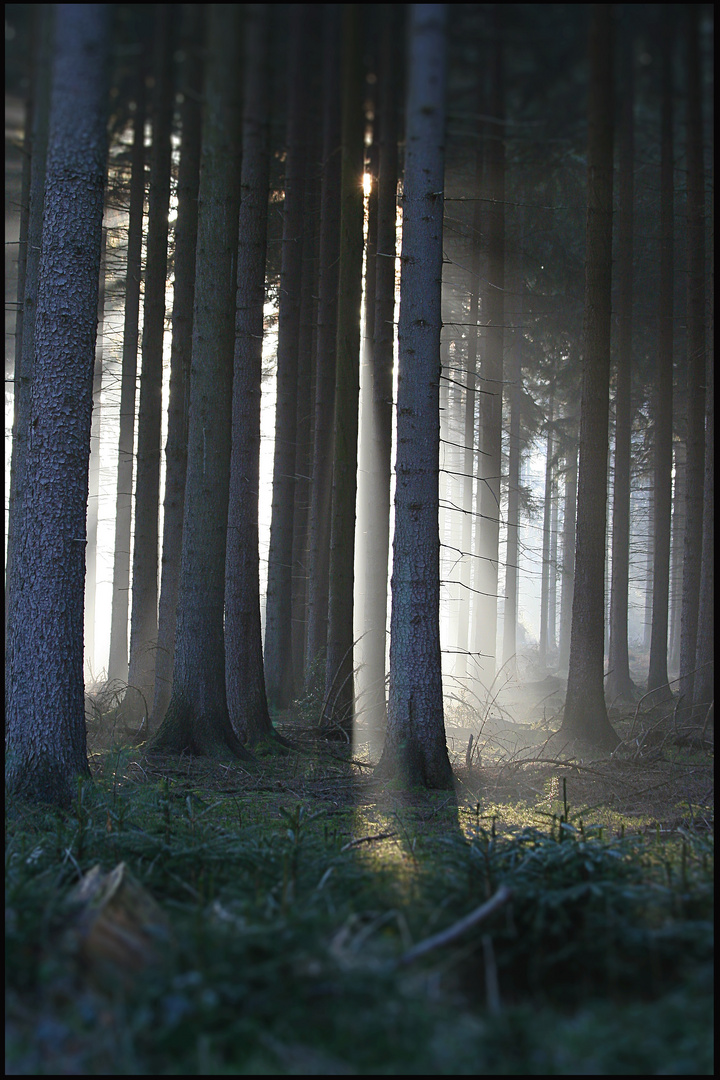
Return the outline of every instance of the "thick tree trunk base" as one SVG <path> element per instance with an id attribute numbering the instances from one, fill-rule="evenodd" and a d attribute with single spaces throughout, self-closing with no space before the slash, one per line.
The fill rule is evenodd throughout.
<path id="1" fill-rule="evenodd" d="M 629 676 L 625 676 L 614 680 L 612 673 L 607 678 L 605 691 L 606 699 L 611 702 L 620 701 L 631 704 L 636 704 L 642 695 L 640 690 Z"/>
<path id="2" fill-rule="evenodd" d="M 429 761 L 419 745 L 409 738 L 400 744 L 387 740 L 380 760 L 373 773 L 373 777 L 395 785 L 402 790 L 423 789 L 455 791 L 455 779 L 446 752 L 435 756 L 441 759 L 439 765 Z"/>
<path id="3" fill-rule="evenodd" d="M 567 710 L 561 726 L 556 737 L 568 740 L 577 740 L 602 750 L 613 751 L 620 744 L 621 740 L 608 720 L 604 706 L 593 709 L 592 704 L 585 704 L 581 710 L 573 710 L 569 715 Z"/>
<path id="4" fill-rule="evenodd" d="M 148 752 L 175 753 L 183 752 L 198 756 L 222 759 L 232 757 L 256 764 L 257 759 L 245 748 L 233 731 L 227 713 L 219 710 L 205 715 L 199 714 L 191 703 L 173 698 L 162 724 L 148 747 Z"/>
<path id="5" fill-rule="evenodd" d="M 5 783 L 6 787 L 6 803 L 9 812 L 17 801 L 27 802 L 34 805 L 38 803 L 68 809 L 78 796 L 78 781 L 88 782 L 92 778 L 87 764 L 73 766 L 55 759 L 38 760 L 35 756 L 31 759 L 6 765 Z"/>

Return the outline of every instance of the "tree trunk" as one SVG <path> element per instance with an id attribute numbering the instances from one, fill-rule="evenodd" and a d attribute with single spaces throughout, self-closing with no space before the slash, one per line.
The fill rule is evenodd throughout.
<path id="1" fill-rule="evenodd" d="M 269 705 L 282 709 L 288 706 L 293 695 L 292 648 L 292 568 L 296 457 L 297 394 L 298 353 L 302 272 L 302 248 L 306 145 L 307 96 L 308 4 L 297 4 L 290 8 L 290 44 L 284 212 L 278 325 L 277 390 L 272 510 L 268 562 L 264 660 Z"/>
<path id="2" fill-rule="evenodd" d="M 231 727 L 226 698 L 224 620 L 226 541 L 228 515 L 235 295 L 237 259 L 241 125 L 239 67 L 241 16 L 237 6 L 211 5 L 209 13 L 201 162 L 188 443 L 181 572 L 172 695 L 164 720 L 153 742 L 153 750 L 183 751 L 212 756 L 248 756 Z"/>
<path id="3" fill-rule="evenodd" d="M 323 138 L 318 276 L 314 435 L 311 497 L 308 531 L 308 565 L 305 691 L 320 694 L 324 682 L 327 636 L 327 620 L 333 428 L 337 335 L 337 297 L 340 207 L 337 195 L 340 184 L 341 109 L 340 104 L 340 8 L 336 5 L 325 5 L 323 45 Z"/>
<path id="4" fill-rule="evenodd" d="M 705 325 L 705 209 L 701 93 L 701 72 L 699 50 L 699 5 L 686 5 L 687 88 L 686 148 L 687 160 L 687 369 L 688 373 L 687 416 L 686 513 L 683 561 L 683 581 L 680 654 L 680 693 L 688 707 L 693 702 L 701 573 L 705 455 L 705 389 L 706 367 Z"/>
<path id="5" fill-rule="evenodd" d="M 201 97 L 203 81 L 203 65 L 202 52 L 205 28 L 204 6 L 186 3 L 183 7 L 183 44 L 184 64 L 181 76 L 181 137 L 175 230 L 174 278 L 167 443 L 165 457 L 166 466 L 160 592 L 152 726 L 156 727 L 164 716 L 171 697 L 180 574 L 187 457 L 188 426 L 198 212 L 198 196 L 201 143 Z"/>
<path id="6" fill-rule="evenodd" d="M 153 91 L 147 238 L 142 345 L 142 365 L 138 424 L 135 499 L 135 519 L 132 568 L 132 595 L 128 689 L 122 704 L 122 716 L 125 725 L 137 725 L 150 714 L 154 689 L 155 655 L 157 645 L 159 497 L 161 444 L 162 372 L 168 245 L 168 214 L 170 190 L 171 134 L 173 103 L 172 59 L 173 53 L 172 6 L 160 4 L 156 8 L 154 74 L 155 82 Z"/>
<path id="7" fill-rule="evenodd" d="M 615 457 L 612 524 L 612 560 L 609 659 L 606 692 L 609 700 L 633 700 L 637 693 L 630 676 L 628 648 L 628 597 L 629 575 L 631 435 L 632 419 L 631 392 L 632 358 L 634 150 L 634 94 L 633 39 L 629 29 L 625 28 L 621 67 L 623 91 L 621 106 L 619 141 L 618 258 L 618 351 L 616 395 Z"/>
<path id="8" fill-rule="evenodd" d="M 139 318 L 145 176 L 144 130 L 145 126 L 145 64 L 143 54 L 137 59 L 135 94 L 134 133 L 131 159 L 126 276 L 119 427 L 118 458 L 111 622 L 108 674 L 109 680 L 125 683 L 128 675 L 128 620 L 130 577 L 130 564 L 137 358 L 139 335 Z"/>
<path id="9" fill-rule="evenodd" d="M 504 15 L 500 4 L 492 6 L 492 21 L 495 40 L 490 55 L 490 93 L 489 112 L 494 120 L 485 149 L 487 172 L 486 197 L 488 280 L 483 321 L 486 325 L 486 346 L 481 372 L 484 392 L 482 411 L 482 455 L 479 466 L 485 471 L 478 502 L 480 512 L 481 558 L 478 564 L 480 594 L 476 599 L 477 618 L 476 643 L 479 677 L 483 690 L 481 698 L 494 681 L 496 672 L 497 606 L 499 553 L 500 484 L 502 439 L 505 259 L 505 126 L 503 40 Z"/>
<path id="10" fill-rule="evenodd" d="M 89 775 L 86 751 L 83 668 L 83 598 L 90 433 L 104 187 L 106 169 L 110 16 L 109 5 L 57 5 L 44 207 L 43 240 L 39 271 L 29 437 L 24 468 L 27 481 L 21 518 L 17 522 L 8 671 L 6 711 L 6 790 L 11 796 L 67 805 L 77 791 L 76 777 Z"/>
<path id="11" fill-rule="evenodd" d="M 670 638 L 668 652 L 668 669 L 670 674 L 678 674 L 680 659 L 680 630 L 682 599 L 682 562 L 684 543 L 686 501 L 685 492 L 686 450 L 684 441 L 676 440 L 674 448 L 674 476 L 672 530 L 671 543 Z"/>
<path id="12" fill-rule="evenodd" d="M 576 439 L 571 437 L 570 443 L 565 452 L 565 473 L 563 527 L 563 558 L 561 576 L 561 604 L 558 667 L 560 672 L 567 673 L 569 664 L 572 618 L 572 610 L 575 574 L 575 543 L 578 469 L 578 449 Z"/>
<path id="13" fill-rule="evenodd" d="M 387 736 L 377 776 L 397 779 L 402 785 L 452 789 L 453 779 L 445 741 L 439 625 L 439 538 L 438 529 L 439 401 L 445 116 L 446 78 L 446 6 L 416 3 L 410 7 L 406 153 L 403 201 L 403 224 L 397 418 L 397 446 L 389 691 Z"/>
<path id="14" fill-rule="evenodd" d="M 658 319 L 658 343 L 654 393 L 654 488 L 655 494 L 653 587 L 650 653 L 647 689 L 661 691 L 656 698 L 670 697 L 668 673 L 668 635 L 672 493 L 673 346 L 673 202 L 673 198 L 672 43 L 670 19 L 665 18 L 663 29 L 661 92 L 661 145 Z"/>
<path id="15" fill-rule="evenodd" d="M 550 551 L 550 543 L 552 488 L 553 430 L 554 408 L 554 390 L 551 386 L 549 402 L 548 423 L 546 442 L 546 458 L 543 515 L 543 535 L 539 648 L 539 664 L 544 668 L 547 662 L 549 617 L 548 613 L 549 595 Z"/>
<path id="16" fill-rule="evenodd" d="M 360 323 L 362 291 L 363 223 L 363 192 L 361 183 L 364 148 L 363 93 L 359 4 L 343 6 L 343 60 L 340 247 L 339 260 L 333 473 L 329 576 L 328 623 L 324 721 L 334 735 L 351 739 L 354 703 L 353 670 L 353 603 L 359 379 Z"/>
<path id="17" fill-rule="evenodd" d="M 524 339 L 523 329 L 524 309 L 524 277 L 523 258 L 524 230 L 519 243 L 520 254 L 517 270 L 516 314 L 514 320 L 516 327 L 513 337 L 512 364 L 508 386 L 509 431 L 508 499 L 505 597 L 503 620 L 503 646 L 502 657 L 504 673 L 510 678 L 517 678 L 517 624 L 519 584 L 518 566 L 519 554 L 519 497 L 521 446 L 520 423 L 520 397 L 522 382 L 522 366 Z"/>
<path id="18" fill-rule="evenodd" d="M 237 293 L 232 418 L 232 440 L 225 579 L 225 638 L 227 699 L 232 727 L 246 745 L 273 734 L 268 708 L 263 669 L 258 540 L 258 516 L 260 457 L 262 355 L 270 159 L 269 141 L 270 9 L 264 3 L 247 6 L 245 37 L 245 72 L 241 190 L 238 237 Z"/>
<path id="19" fill-rule="evenodd" d="M 97 543 L 100 489 L 100 448 L 102 391 L 106 256 L 107 250 L 107 228 L 102 229 L 100 272 L 98 295 L 98 323 L 93 381 L 87 524 L 86 565 L 84 607 L 84 652 L 86 669 L 94 682 L 97 673 L 95 669 L 95 626 L 97 570 Z"/>
<path id="20" fill-rule="evenodd" d="M 592 4 L 589 37 L 590 77 L 588 119 L 588 204 L 586 238 L 586 269 L 583 378 L 581 406 L 575 573 L 568 685 L 561 733 L 565 738 L 578 738 L 612 750 L 619 741 L 608 719 L 603 686 L 604 575 L 605 551 L 608 429 L 610 354 L 612 240 L 613 132 L 612 56 L 613 52 L 613 5 Z"/>

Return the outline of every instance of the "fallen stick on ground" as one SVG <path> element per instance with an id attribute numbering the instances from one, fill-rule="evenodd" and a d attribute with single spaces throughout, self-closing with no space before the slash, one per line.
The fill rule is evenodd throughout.
<path id="1" fill-rule="evenodd" d="M 486 919 L 510 899 L 513 892 L 505 886 L 501 886 L 487 902 L 445 930 L 415 945 L 401 957 L 399 963 L 403 965 L 408 964 L 436 948 L 450 944 L 460 937 L 469 929 Z"/>

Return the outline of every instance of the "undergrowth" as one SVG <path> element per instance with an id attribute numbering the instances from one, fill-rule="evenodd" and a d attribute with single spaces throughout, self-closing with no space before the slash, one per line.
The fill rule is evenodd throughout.
<path id="1" fill-rule="evenodd" d="M 241 793 L 182 783 L 177 773 L 130 783 L 128 756 L 108 754 L 93 786 L 80 786 L 72 813 L 57 815 L 41 809 L 14 808 L 6 819 L 6 988 L 8 1073 L 194 1074 L 712 1074 L 712 840 L 708 831 L 615 835 L 585 826 L 564 795 L 532 825 L 504 828 L 501 807 L 461 827 L 445 805 L 357 804 L 306 793 L 300 801 L 278 787 Z M 94 864 L 108 871 L 121 862 L 160 905 L 170 925 L 156 961 L 128 978 L 100 978 L 67 948 L 68 892 Z M 451 926 L 505 886 L 513 895 L 490 918 L 413 962 L 403 962 L 412 946 Z"/>

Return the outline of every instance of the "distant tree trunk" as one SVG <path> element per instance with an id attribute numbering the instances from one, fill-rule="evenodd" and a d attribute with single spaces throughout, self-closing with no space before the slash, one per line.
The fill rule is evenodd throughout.
<path id="1" fill-rule="evenodd" d="M 548 642 L 548 630 L 549 618 L 548 614 L 549 592 L 550 557 L 550 541 L 552 490 L 553 425 L 554 415 L 554 388 L 551 386 L 548 410 L 548 423 L 546 441 L 546 454 L 545 477 L 543 508 L 543 533 L 539 646 L 539 661 L 541 666 L 545 668 L 547 662 Z"/>
<path id="2" fill-rule="evenodd" d="M 138 423 L 132 581 L 132 596 L 128 690 L 122 704 L 122 716 L 126 725 L 136 725 L 149 715 L 153 701 L 158 608 L 158 553 L 162 394 L 162 372 L 168 245 L 168 214 L 170 190 L 171 136 L 173 105 L 172 59 L 173 53 L 172 5 L 156 5 L 154 74 L 147 238 L 142 346 L 142 366 Z"/>
<path id="3" fill-rule="evenodd" d="M 269 142 L 270 10 L 266 4 L 248 4 L 245 31 L 245 70 L 241 190 L 238 237 L 237 292 L 232 418 L 232 440 L 225 579 L 225 638 L 227 699 L 232 726 L 243 743 L 250 744 L 273 734 L 265 689 L 261 631 L 258 526 L 260 455 L 262 357 L 270 158 Z"/>
<path id="4" fill-rule="evenodd" d="M 226 543 L 230 462 L 235 294 L 236 289 L 241 129 L 239 65 L 241 16 L 239 7 L 216 4 L 209 11 L 201 161 L 188 446 L 181 571 L 172 695 L 164 720 L 154 740 L 152 749 L 164 751 L 188 750 L 196 754 L 248 756 L 232 729 L 226 699 L 224 616 Z"/>
<path id="5" fill-rule="evenodd" d="M 633 39 L 627 26 L 624 33 L 621 66 L 623 92 L 621 104 L 619 135 L 619 176 L 617 269 L 618 275 L 618 334 L 616 400 L 615 455 L 612 525 L 612 563 L 608 674 L 606 692 L 609 699 L 634 700 L 637 691 L 630 676 L 628 648 L 628 598 L 629 576 L 631 435 L 632 419 L 631 392 L 632 364 L 634 148 L 634 84 Z"/>
<path id="6" fill-rule="evenodd" d="M 323 138 L 318 275 L 314 435 L 311 497 L 308 532 L 307 628 L 305 682 L 305 691 L 319 693 L 324 682 L 327 635 L 327 620 L 333 424 L 335 381 L 340 206 L 337 196 L 340 183 L 341 110 L 340 105 L 340 9 L 338 5 L 324 5 L 323 68 Z"/>
<path id="7" fill-rule="evenodd" d="M 397 446 L 388 723 L 386 742 L 376 775 L 395 778 L 407 786 L 452 789 L 453 778 L 445 741 L 439 625 L 439 537 L 438 533 L 439 397 L 442 261 L 447 6 L 432 4 L 412 4 L 409 13 L 409 56 L 406 153 L 403 201 L 403 224 L 397 418 Z"/>
<path id="8" fill-rule="evenodd" d="M 481 373 L 485 394 L 482 407 L 482 451 L 481 466 L 485 472 L 480 488 L 479 508 L 482 558 L 478 564 L 481 594 L 476 599 L 477 618 L 476 646 L 481 684 L 486 690 L 493 683 L 496 671 L 497 605 L 499 553 L 500 485 L 502 436 L 505 260 L 505 160 L 503 31 L 504 17 L 501 5 L 493 4 L 492 9 L 494 40 L 490 55 L 490 91 L 489 112 L 494 119 L 485 150 L 487 175 L 486 194 L 488 277 L 483 320 L 486 325 L 486 344 Z"/>
<path id="9" fill-rule="evenodd" d="M 51 55 L 55 4 L 34 5 L 36 41 L 33 63 L 34 88 L 26 119 L 24 168 L 29 168 L 27 219 L 24 226 L 21 218 L 21 245 L 18 272 L 18 304 L 13 381 L 13 420 L 7 536 L 5 590 L 6 638 L 10 639 L 11 631 L 9 614 L 13 607 L 11 596 L 14 585 L 16 522 L 21 518 L 24 495 L 25 460 L 30 429 L 31 397 L 30 393 L 34 358 L 35 326 L 42 233 L 50 100 Z"/>
<path id="10" fill-rule="evenodd" d="M 343 5 L 343 52 L 341 208 L 338 295 L 333 474 L 329 577 L 328 622 L 324 723 L 338 736 L 340 727 L 349 740 L 352 728 L 354 701 L 353 672 L 353 599 L 359 380 L 360 314 L 362 294 L 363 204 L 362 178 L 364 146 L 363 92 L 359 4 Z"/>
<path id="11" fill-rule="evenodd" d="M 583 367 L 574 595 L 567 695 L 561 732 L 567 738 L 578 738 L 612 750 L 619 741 L 608 719 L 603 686 L 604 572 L 605 554 L 607 467 L 611 308 L 613 141 L 612 57 L 613 53 L 613 5 L 593 4 L 590 9 L 589 51 L 590 69 L 588 124 L 588 205 L 586 239 L 586 274 Z"/>
<path id="12" fill-rule="evenodd" d="M 652 608 L 654 549 L 655 484 L 651 485 L 647 494 L 646 528 L 646 564 L 645 587 L 644 620 L 643 649 L 649 651 L 651 638 Z"/>
<path id="13" fill-rule="evenodd" d="M 96 346 L 93 381 L 91 430 L 87 519 L 86 567 L 85 582 L 84 648 L 85 662 L 90 675 L 95 676 L 95 626 L 97 570 L 97 546 L 100 488 L 100 452 L 103 356 L 107 228 L 102 229 L 100 272 L 98 295 L 98 328 L 96 334 Z"/>
<path id="14" fill-rule="evenodd" d="M 686 8 L 687 86 L 686 152 L 687 156 L 687 369 L 688 373 L 687 416 L 686 513 L 683 561 L 683 581 L 680 654 L 680 693 L 688 707 L 693 701 L 701 572 L 705 454 L 705 386 L 706 370 L 705 321 L 705 210 L 699 34 L 700 4 L 688 4 Z"/>
<path id="15" fill-rule="evenodd" d="M 286 708 L 292 697 L 292 564 L 295 492 L 298 352 L 302 274 L 302 248 L 306 145 L 307 98 L 308 4 L 297 4 L 290 7 L 290 43 L 282 261 L 279 301 L 277 371 L 277 392 L 272 509 L 268 563 L 264 660 L 268 702 L 279 709 Z"/>
<path id="16" fill-rule="evenodd" d="M 670 641 L 668 651 L 668 672 L 674 674 L 679 672 L 680 656 L 680 630 L 682 599 L 682 563 L 684 543 L 686 500 L 685 495 L 686 450 L 684 441 L 676 440 L 674 448 L 674 472 L 673 509 L 671 539 Z"/>
<path id="17" fill-rule="evenodd" d="M 655 493 L 652 619 L 648 681 L 647 690 L 663 691 L 658 698 L 670 696 L 668 673 L 668 637 L 672 492 L 673 342 L 673 221 L 674 205 L 673 186 L 672 44 L 670 19 L 664 19 L 662 47 L 660 209 L 658 315 L 658 342 L 654 394 L 654 489 Z"/>
<path id="18" fill-rule="evenodd" d="M 566 673 L 568 669 L 570 650 L 573 598 L 575 574 L 575 543 L 578 467 L 578 449 L 576 440 L 572 438 L 565 452 L 565 471 L 563 529 L 563 556 L 561 576 L 561 597 L 560 634 L 558 664 L 559 671 Z"/>
<path id="19" fill-rule="evenodd" d="M 714 357 L 711 349 L 707 355 L 705 452 L 703 539 L 698 624 L 694 687 L 694 705 L 703 707 L 698 718 L 704 725 L 707 710 L 714 700 L 714 473 Z M 714 308 L 711 302 L 710 311 Z"/>
<path id="20" fill-rule="evenodd" d="M 175 232 L 174 278 L 168 419 L 161 575 L 152 727 L 156 727 L 164 716 L 171 697 L 180 574 L 187 457 L 188 425 L 198 213 L 198 196 L 201 143 L 201 97 L 203 81 L 202 52 L 205 28 L 205 7 L 187 3 L 183 8 L 183 46 L 184 62 L 181 74 L 181 136 Z"/>
<path id="21" fill-rule="evenodd" d="M 110 9 L 109 5 L 57 5 L 44 205 L 43 242 L 39 269 L 29 437 L 24 467 L 27 483 L 16 534 L 14 588 L 12 592 L 6 692 L 6 791 L 10 797 L 68 805 L 77 790 L 75 777 L 89 775 L 86 748 L 83 667 L 83 593 L 91 411 L 107 138 Z"/>
<path id="22" fill-rule="evenodd" d="M 394 347 L 395 329 L 396 218 L 397 214 L 399 77 L 395 45 L 402 26 L 403 11 L 394 5 L 384 5 L 381 12 L 382 28 L 378 98 L 379 118 L 379 153 L 377 191 L 377 249 L 375 275 L 372 387 L 373 439 L 369 499 L 372 508 L 372 524 L 368 536 L 368 567 L 372 569 L 366 582 L 365 620 L 367 629 L 365 652 L 368 689 L 366 709 L 372 751 L 380 752 L 387 722 L 386 679 L 390 492 L 391 461 Z"/>
<path id="23" fill-rule="evenodd" d="M 557 577 L 558 555 L 558 528 L 559 502 L 557 472 L 557 462 L 554 454 L 551 482 L 550 498 L 551 502 L 549 555 L 548 564 L 548 606 L 547 657 L 551 658 L 554 666 L 557 658 Z"/>
<path id="24" fill-rule="evenodd" d="M 119 432 L 111 623 L 108 674 L 109 680 L 125 683 L 128 675 L 128 621 L 130 574 L 130 559 L 136 389 L 143 223 L 145 188 L 145 152 L 144 147 L 145 111 L 145 65 L 142 53 L 137 62 L 135 77 L 135 105 L 128 220 L 127 269 L 125 292 Z"/>
<path id="25" fill-rule="evenodd" d="M 508 499 L 505 599 L 503 622 L 503 646 L 502 657 L 504 673 L 510 678 L 517 678 L 517 665 L 516 661 L 517 641 L 519 530 L 519 497 L 521 446 L 520 425 L 520 396 L 522 379 L 524 296 L 524 271 L 522 263 L 524 241 L 522 232 L 519 245 L 520 257 L 517 269 L 515 329 L 508 384 L 509 430 Z"/>

